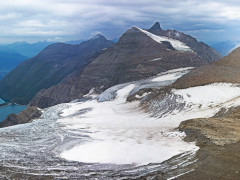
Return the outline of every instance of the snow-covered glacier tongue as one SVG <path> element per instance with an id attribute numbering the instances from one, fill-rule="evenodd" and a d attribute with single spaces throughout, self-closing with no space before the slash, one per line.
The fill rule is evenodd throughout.
<path id="1" fill-rule="evenodd" d="M 177 130 L 179 122 L 192 118 L 212 116 L 222 108 L 240 105 L 240 87 L 236 84 L 221 83 L 178 90 L 165 88 L 192 68 L 182 68 L 162 73 L 155 77 L 139 81 L 118 85 L 108 89 L 97 97 L 91 99 L 87 97 L 70 103 L 62 104 L 45 109 L 41 118 L 31 123 L 0 129 L 0 178 L 4 179 L 112 179 L 159 178 L 168 179 L 193 170 L 193 165 L 197 160 L 194 153 L 199 149 L 195 144 L 183 141 L 185 134 Z M 133 98 L 129 101 L 129 97 Z"/>

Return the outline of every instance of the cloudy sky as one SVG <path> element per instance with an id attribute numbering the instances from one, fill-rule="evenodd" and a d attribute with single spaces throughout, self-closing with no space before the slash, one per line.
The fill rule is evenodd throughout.
<path id="1" fill-rule="evenodd" d="M 240 1 L 234 0 L 203 0 L 119 0 L 7 0 L 0 0 L 0 44 L 18 41 L 24 41 L 33 42 L 41 40 L 58 41 L 63 41 L 81 39 L 86 39 L 100 32 L 105 35 L 108 39 L 113 39 L 120 36 L 127 29 L 132 26 L 137 26 L 143 28 L 149 28 L 155 21 L 159 21 L 163 29 L 175 29 L 197 37 L 201 41 L 207 42 L 231 40 L 240 40 Z"/>

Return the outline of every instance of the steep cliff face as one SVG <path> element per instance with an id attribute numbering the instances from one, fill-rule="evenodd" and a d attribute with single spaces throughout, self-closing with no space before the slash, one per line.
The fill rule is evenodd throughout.
<path id="1" fill-rule="evenodd" d="M 71 45 L 60 43 L 55 44 L 51 45 L 46 48 L 33 58 L 27 60 L 22 63 L 9 73 L 5 78 L 0 81 L 0 97 L 5 100 L 19 103 L 24 104 L 28 103 L 34 96 L 38 92 L 42 89 L 50 87 L 57 84 L 67 76 L 73 73 L 81 71 L 86 66 L 90 63 L 92 59 L 96 57 L 101 53 L 102 53 L 104 48 L 107 48 L 113 44 L 113 42 L 107 40 L 101 35 L 82 43 L 78 45 Z"/>
<path id="2" fill-rule="evenodd" d="M 203 85 L 220 82 L 235 83 L 240 83 L 240 48 L 237 48 L 228 55 L 218 61 L 195 69 L 182 77 L 179 79 L 173 84 L 174 88 L 185 88 Z"/>
<path id="3" fill-rule="evenodd" d="M 59 103 L 66 102 L 76 99 L 88 93 L 92 89 L 94 88 L 95 92 L 100 92 L 114 85 L 118 84 L 150 77 L 167 70 L 182 67 L 188 67 L 190 66 L 195 67 L 200 66 L 206 63 L 202 58 L 197 55 L 194 51 L 183 43 L 179 41 L 165 37 L 160 37 L 138 28 L 134 27 L 123 34 L 117 43 L 103 52 L 102 54 L 95 59 L 80 73 L 73 77 L 69 77 L 57 85 L 39 92 L 32 100 L 29 104 L 43 108 L 51 106 Z"/>
<path id="4" fill-rule="evenodd" d="M 175 30 L 163 30 L 160 26 L 159 22 L 156 22 L 148 31 L 152 33 L 157 35 L 164 36 L 175 39 L 180 40 L 180 41 L 185 43 L 188 46 L 195 52 L 203 59 L 203 61 L 207 62 L 207 63 L 216 61 L 222 57 L 217 51 L 206 44 L 202 42 L 198 42 L 195 38 L 191 36 Z"/>

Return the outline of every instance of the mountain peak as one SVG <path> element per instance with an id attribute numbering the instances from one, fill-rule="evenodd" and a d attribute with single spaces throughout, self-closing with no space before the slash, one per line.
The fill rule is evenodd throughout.
<path id="1" fill-rule="evenodd" d="M 98 34 L 96 35 L 91 39 L 106 39 L 105 36 L 102 35 L 102 34 Z"/>
<path id="2" fill-rule="evenodd" d="M 162 30 L 159 22 L 156 22 L 149 30 L 151 31 Z"/>

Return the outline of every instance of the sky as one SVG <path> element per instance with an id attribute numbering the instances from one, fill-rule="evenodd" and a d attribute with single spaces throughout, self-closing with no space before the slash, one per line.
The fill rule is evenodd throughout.
<path id="1" fill-rule="evenodd" d="M 99 33 L 101 33 L 109 39 L 114 39 L 119 37 L 129 28 L 133 26 L 137 26 L 141 28 L 149 28 L 157 21 L 159 21 L 163 29 L 174 29 L 196 37 L 198 40 L 211 43 L 229 40 L 234 41 L 240 40 L 240 1 L 234 0 L 155 0 L 7 0 L 0 0 L 0 44 L 21 41 L 33 42 L 46 40 L 49 41 L 63 41 L 83 39 L 87 39 Z"/>

